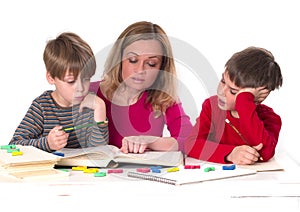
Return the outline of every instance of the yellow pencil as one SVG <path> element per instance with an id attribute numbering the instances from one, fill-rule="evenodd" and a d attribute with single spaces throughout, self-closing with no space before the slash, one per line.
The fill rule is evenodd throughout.
<path id="1" fill-rule="evenodd" d="M 250 146 L 249 143 L 239 131 L 226 117 L 225 122 L 231 126 L 233 130 L 237 133 L 246 144 Z M 263 161 L 263 158 L 262 157 L 258 158 L 262 161 Z"/>

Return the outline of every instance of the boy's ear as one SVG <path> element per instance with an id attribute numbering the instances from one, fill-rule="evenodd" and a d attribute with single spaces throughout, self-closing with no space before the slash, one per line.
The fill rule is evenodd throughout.
<path id="1" fill-rule="evenodd" d="M 52 77 L 48 71 L 46 73 L 46 78 L 49 84 L 53 85 L 55 82 L 55 81 Z"/>

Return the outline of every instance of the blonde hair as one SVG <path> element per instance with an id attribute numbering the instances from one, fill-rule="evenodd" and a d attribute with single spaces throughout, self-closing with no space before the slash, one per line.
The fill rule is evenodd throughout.
<path id="1" fill-rule="evenodd" d="M 112 100 L 114 92 L 116 91 L 123 81 L 122 76 L 122 67 L 121 65 L 123 52 L 126 47 L 135 42 L 141 40 L 156 40 L 160 42 L 163 52 L 163 57 L 162 64 L 160 68 L 160 72 L 151 88 L 147 89 L 147 98 L 145 103 L 150 103 L 155 112 L 165 112 L 168 107 L 172 105 L 177 101 L 176 88 L 176 72 L 172 49 L 170 42 L 165 32 L 159 25 L 144 21 L 137 22 L 127 27 L 120 35 L 110 51 L 110 52 L 104 66 L 103 81 L 101 84 L 105 90 L 105 94 L 108 99 Z"/>

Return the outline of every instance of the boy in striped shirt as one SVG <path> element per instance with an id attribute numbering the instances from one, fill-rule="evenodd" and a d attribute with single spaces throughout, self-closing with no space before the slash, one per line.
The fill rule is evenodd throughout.
<path id="1" fill-rule="evenodd" d="M 65 147 L 68 148 L 76 148 L 92 146 L 103 145 L 108 143 L 108 128 L 106 123 L 102 124 L 95 124 L 106 120 L 106 109 L 104 101 L 93 93 L 89 93 L 90 78 L 95 74 L 96 66 L 96 61 L 92 49 L 84 40 L 74 33 L 66 32 L 61 34 L 55 39 L 50 40 L 47 44 L 44 51 L 43 57 L 46 69 L 46 77 L 49 84 L 56 86 L 54 91 L 46 91 L 34 100 L 28 110 L 25 116 L 16 130 L 9 144 L 31 145 L 49 152 L 55 151 Z M 92 126 L 79 129 L 69 132 L 65 132 L 63 128 L 76 126 L 93 124 Z"/>

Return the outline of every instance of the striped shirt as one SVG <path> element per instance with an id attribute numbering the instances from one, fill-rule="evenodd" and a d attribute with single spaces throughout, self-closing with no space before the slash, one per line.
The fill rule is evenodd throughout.
<path id="1" fill-rule="evenodd" d="M 49 146 L 47 140 L 47 136 L 51 130 L 56 126 L 71 127 L 85 124 L 94 123 L 94 111 L 85 107 L 82 112 L 79 112 L 79 105 L 71 107 L 61 107 L 55 102 L 51 95 L 52 91 L 46 91 L 35 99 L 32 103 L 25 116 L 16 130 L 9 144 L 31 145 L 46 151 L 50 152 L 52 151 Z M 103 145 L 108 144 L 108 126 L 93 125 L 93 126 L 75 130 L 70 132 L 67 143 L 66 148 L 76 148 L 92 146 Z"/>

